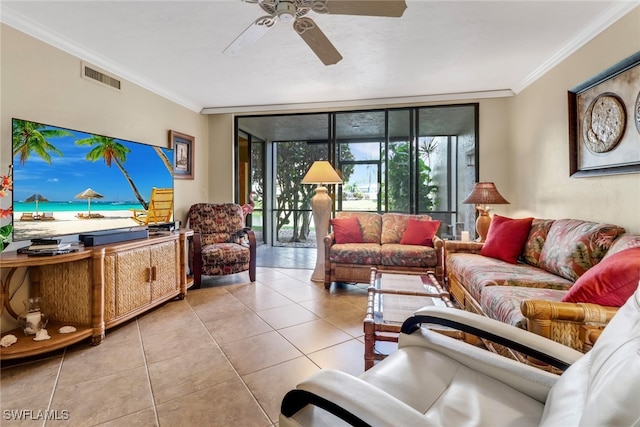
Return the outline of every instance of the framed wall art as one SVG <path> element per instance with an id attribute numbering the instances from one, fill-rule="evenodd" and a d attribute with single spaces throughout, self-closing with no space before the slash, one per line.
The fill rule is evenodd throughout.
<path id="1" fill-rule="evenodd" d="M 637 53 L 590 79 L 568 91 L 569 113 L 569 131 L 570 177 L 580 177 L 598 175 L 607 175 L 640 172 L 640 52 Z"/>
<path id="2" fill-rule="evenodd" d="M 195 137 L 174 131 L 169 131 L 170 148 L 174 149 L 174 179 L 194 179 L 194 145 Z"/>

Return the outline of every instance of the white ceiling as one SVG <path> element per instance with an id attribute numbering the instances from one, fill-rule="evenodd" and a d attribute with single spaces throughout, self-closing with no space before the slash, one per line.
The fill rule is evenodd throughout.
<path id="1" fill-rule="evenodd" d="M 0 19 L 5 23 L 53 45 L 120 77 L 133 82 L 195 111 L 214 112 L 247 112 L 306 105 L 357 105 L 384 99 L 390 103 L 409 100 L 466 97 L 471 93 L 479 97 L 503 96 L 519 92 L 560 61 L 639 4 L 640 0 L 628 1 L 453 1 L 407 0 L 407 8 L 402 18 L 309 14 L 345 59 L 335 65 L 325 67 L 288 23 L 279 22 L 261 39 L 237 56 L 222 55 L 222 51 L 254 20 L 265 14 L 258 5 L 236 0 L 180 1 L 1 1 Z"/>

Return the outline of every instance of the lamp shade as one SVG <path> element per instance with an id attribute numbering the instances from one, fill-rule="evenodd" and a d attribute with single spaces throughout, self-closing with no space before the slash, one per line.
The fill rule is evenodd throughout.
<path id="1" fill-rule="evenodd" d="M 301 182 L 304 184 L 341 184 L 343 181 L 328 161 L 315 161 L 304 177 Z"/>
<path id="2" fill-rule="evenodd" d="M 504 204 L 510 204 L 498 191 L 494 183 L 492 182 L 480 182 L 475 184 L 474 188 L 468 196 L 462 203 L 467 204 L 487 205 Z"/>

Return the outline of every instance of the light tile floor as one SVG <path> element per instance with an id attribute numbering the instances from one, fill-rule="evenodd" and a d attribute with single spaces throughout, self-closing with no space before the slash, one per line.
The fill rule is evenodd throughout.
<path id="1" fill-rule="evenodd" d="M 362 324 L 366 307 L 366 285 L 333 284 L 330 290 L 325 290 L 323 284 L 310 281 L 311 269 L 293 269 L 258 267 L 256 283 L 249 283 L 248 274 L 204 278 L 202 289 L 189 291 L 185 300 L 169 302 L 123 325 L 108 331 L 104 342 L 95 348 L 83 342 L 56 353 L 26 361 L 4 362 L 1 371 L 0 406 L 3 426 L 44 426 L 57 425 L 88 426 L 277 426 L 280 402 L 285 393 L 318 369 L 331 367 L 356 375 L 362 374 L 364 346 Z M 48 411 L 47 415 L 59 419 L 46 421 L 38 411 Z"/>

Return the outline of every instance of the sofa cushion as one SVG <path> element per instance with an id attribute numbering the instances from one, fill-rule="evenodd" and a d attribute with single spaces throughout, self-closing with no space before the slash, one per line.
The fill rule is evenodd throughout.
<path id="1" fill-rule="evenodd" d="M 380 251 L 380 264 L 384 266 L 413 267 L 421 267 L 428 268 L 437 266 L 437 254 L 435 249 L 427 246 L 395 244 L 389 243 L 381 246 Z"/>
<path id="2" fill-rule="evenodd" d="M 477 254 L 461 253 L 452 253 L 447 256 L 447 271 L 454 276 L 460 283 L 464 283 L 465 287 L 476 301 L 480 301 L 480 296 L 485 287 L 498 285 L 544 288 L 567 290 L 573 285 L 571 281 L 546 271 L 523 263 L 515 264 L 509 264 L 499 260 Z"/>
<path id="3" fill-rule="evenodd" d="M 347 243 L 345 244 L 335 244 L 331 246 L 329 253 L 329 261 L 335 263 L 350 264 L 376 265 L 380 264 L 380 245 L 376 243 Z"/>
<path id="4" fill-rule="evenodd" d="M 491 224 L 485 243 L 480 251 L 481 255 L 498 259 L 513 264 L 517 263 L 526 241 L 529 235 L 533 218 L 513 219 L 494 214 Z"/>
<path id="5" fill-rule="evenodd" d="M 345 212 L 343 211 L 336 214 L 336 218 L 342 218 L 357 217 L 362 231 L 363 243 L 375 243 L 380 244 L 382 224 L 382 216 L 376 213 L 358 212 Z"/>
<path id="6" fill-rule="evenodd" d="M 550 229 L 547 238 L 540 255 L 540 266 L 550 272 L 574 281 L 602 259 L 616 238 L 624 233 L 624 229 L 614 225 L 567 219 L 555 220 Z"/>
<path id="7" fill-rule="evenodd" d="M 581 276 L 562 301 L 568 302 L 585 302 L 614 307 L 621 307 L 636 290 L 640 279 L 640 246 L 616 253 L 604 259 Z"/>
<path id="8" fill-rule="evenodd" d="M 640 247 L 640 235 L 636 234 L 623 234 L 614 241 L 613 244 L 604 256 L 603 260 L 610 256 L 627 249 Z"/>
<path id="9" fill-rule="evenodd" d="M 362 232 L 358 218 L 355 216 L 352 217 L 344 218 L 332 218 L 330 221 L 334 234 L 335 241 L 339 244 L 344 243 L 363 243 L 363 239 Z"/>
<path id="10" fill-rule="evenodd" d="M 433 240 L 440 226 L 441 221 L 434 221 L 430 220 L 424 221 L 412 218 L 407 221 L 407 226 L 403 234 L 400 244 L 405 245 L 417 245 L 434 247 Z"/>
<path id="11" fill-rule="evenodd" d="M 394 243 L 400 243 L 410 218 L 425 221 L 431 220 L 431 217 L 427 215 L 416 215 L 393 213 L 386 213 L 382 215 L 382 229 L 380 242 L 381 244 Z"/>
<path id="12" fill-rule="evenodd" d="M 529 235 L 524 247 L 522 257 L 523 261 L 535 267 L 540 267 L 539 261 L 540 255 L 548 234 L 549 229 L 555 220 L 543 219 L 533 219 Z"/>
<path id="13" fill-rule="evenodd" d="M 481 308 L 486 316 L 514 326 L 526 329 L 527 325 L 526 320 L 521 311 L 520 306 L 521 301 L 531 299 L 537 299 L 558 302 L 567 294 L 567 290 L 560 290 L 540 288 L 516 287 L 512 286 L 490 286 L 483 291 L 480 301 Z"/>

